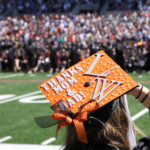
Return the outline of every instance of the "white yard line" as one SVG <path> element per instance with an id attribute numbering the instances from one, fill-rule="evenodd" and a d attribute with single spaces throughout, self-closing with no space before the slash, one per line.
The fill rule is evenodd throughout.
<path id="1" fill-rule="evenodd" d="M 2 100 L 10 98 L 15 97 L 15 94 L 7 94 L 1 95 L 0 93 L 0 101 L 2 101 Z"/>
<path id="2" fill-rule="evenodd" d="M 11 136 L 7 136 L 5 137 L 0 139 L 0 143 L 4 142 L 11 139 L 12 137 Z"/>
<path id="3" fill-rule="evenodd" d="M 31 77 L 37 76 L 34 74 L 29 74 L 30 78 Z"/>
<path id="4" fill-rule="evenodd" d="M 0 144 L 0 150 L 35 150 L 33 149 L 40 150 L 63 150 L 63 147 L 62 146 L 54 145 L 38 145 L 24 144 Z"/>
<path id="5" fill-rule="evenodd" d="M 50 138 L 40 144 L 44 145 L 47 145 L 51 143 L 57 139 L 53 137 L 51 138 Z"/>
<path id="6" fill-rule="evenodd" d="M 47 77 L 52 77 L 54 75 L 50 74 L 47 74 Z"/>
<path id="7" fill-rule="evenodd" d="M 1 76 L 0 79 L 12 78 L 13 77 L 23 76 L 25 74 L 23 73 L 19 73 L 17 74 L 13 74 Z"/>
<path id="8" fill-rule="evenodd" d="M 132 117 L 132 121 L 134 121 L 142 116 L 149 111 L 146 107 L 145 109 L 144 109 Z"/>
<path id="9" fill-rule="evenodd" d="M 33 92 L 19 96 L 13 98 L 7 99 L 0 101 L 0 104 L 5 103 L 19 99 L 23 98 L 34 95 L 41 93 L 41 91 L 36 91 L 34 92 Z"/>

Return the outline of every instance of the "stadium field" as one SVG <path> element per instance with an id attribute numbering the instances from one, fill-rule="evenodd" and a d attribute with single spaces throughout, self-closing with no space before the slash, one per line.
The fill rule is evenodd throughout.
<path id="1" fill-rule="evenodd" d="M 64 141 L 64 136 L 65 136 L 64 132 L 65 128 L 61 129 L 58 134 L 58 138 L 56 140 L 55 136 L 56 126 L 46 129 L 42 129 L 37 126 L 34 121 L 33 118 L 37 116 L 47 115 L 52 114 L 52 110 L 50 108 L 50 103 L 40 91 L 37 86 L 44 81 L 53 76 L 47 73 L 26 74 L 24 73 L 0 73 L 0 115 L 1 113 L 0 120 L 0 144 L 0 150 L 3 144 L 24 144 L 47 145 L 63 145 Z M 150 124 L 150 120 L 148 110 L 144 108 L 144 106 L 134 100 L 134 98 L 128 95 L 129 106 L 132 118 L 135 123 L 147 136 L 150 135 L 150 130 L 149 126 Z M 142 83 L 142 84 L 150 89 L 150 74 L 146 73 L 141 74 L 143 75 L 135 74 L 130 74 L 135 80 Z M 137 140 L 142 136 L 137 134 Z"/>

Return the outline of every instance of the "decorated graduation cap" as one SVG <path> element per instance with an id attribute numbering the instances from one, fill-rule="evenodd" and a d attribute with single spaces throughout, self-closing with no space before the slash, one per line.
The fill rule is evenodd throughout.
<path id="1" fill-rule="evenodd" d="M 77 132 L 78 138 L 81 142 L 87 143 L 87 139 L 85 131 L 83 122 L 88 121 L 88 114 L 100 115 L 98 114 L 101 113 L 101 119 L 108 114 L 104 111 L 110 111 L 110 104 L 112 109 L 117 107 L 111 102 L 139 85 L 117 64 L 103 51 L 99 51 L 99 52 L 87 58 L 62 72 L 39 85 L 40 89 L 50 102 L 52 105 L 52 107 L 55 111 L 52 116 L 37 117 L 35 119 L 38 125 L 42 127 L 48 127 L 54 124 L 58 123 L 57 132 L 61 127 L 74 124 Z"/>

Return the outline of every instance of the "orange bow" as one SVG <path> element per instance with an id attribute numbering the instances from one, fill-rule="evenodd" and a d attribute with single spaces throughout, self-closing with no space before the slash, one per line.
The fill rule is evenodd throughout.
<path id="1" fill-rule="evenodd" d="M 87 139 L 85 129 L 83 124 L 84 123 L 82 122 L 87 120 L 87 114 L 88 114 L 87 112 L 83 112 L 79 113 L 79 114 L 75 119 L 69 118 L 71 117 L 65 116 L 65 115 L 58 112 L 56 112 L 52 115 L 53 119 L 58 120 L 62 120 L 62 122 L 59 122 L 58 127 L 57 125 L 56 136 L 59 129 L 67 125 L 71 125 L 74 124 L 75 126 L 78 137 L 78 139 L 82 142 L 86 143 L 87 145 Z"/>
<path id="2" fill-rule="evenodd" d="M 83 142 L 87 144 L 87 139 L 85 129 L 83 124 L 84 123 L 82 122 L 87 120 L 88 112 L 90 112 L 95 110 L 100 107 L 99 106 L 99 104 L 98 106 L 95 101 L 95 104 L 93 107 L 86 109 L 86 111 L 82 111 L 87 104 L 89 104 L 89 103 L 94 101 L 95 100 L 92 100 L 87 103 L 83 105 L 83 107 L 81 109 L 79 114 L 73 119 L 70 117 L 58 112 L 55 112 L 52 116 L 54 120 L 63 120 L 60 122 L 59 123 L 57 127 L 56 134 L 57 137 L 57 131 L 58 133 L 59 129 L 67 125 L 71 125 L 74 124 L 75 126 L 79 141 Z"/>

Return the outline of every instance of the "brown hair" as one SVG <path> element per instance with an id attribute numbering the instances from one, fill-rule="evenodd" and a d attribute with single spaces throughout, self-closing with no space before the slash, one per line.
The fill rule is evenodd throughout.
<path id="1" fill-rule="evenodd" d="M 130 150 L 130 147 L 128 139 L 128 129 L 129 125 L 127 116 L 126 115 L 123 103 L 122 101 L 120 105 L 117 109 L 113 116 L 111 116 L 109 120 L 108 120 L 103 128 L 104 129 L 92 128 L 86 128 L 86 132 L 88 140 L 93 139 L 99 142 L 109 144 L 116 146 L 122 150 Z M 76 131 L 74 126 L 68 126 L 67 129 L 67 135 L 66 139 L 65 150 L 72 150 L 75 146 L 77 149 L 77 145 L 79 145 L 79 140 L 78 142 Z M 78 147 L 78 149 L 81 149 L 81 147 Z"/>

